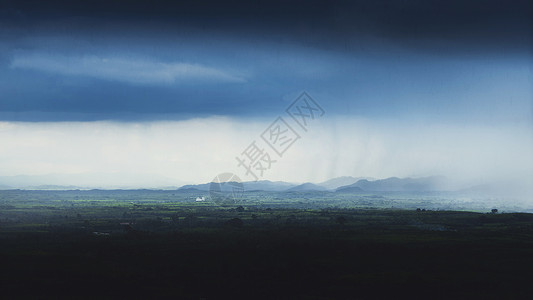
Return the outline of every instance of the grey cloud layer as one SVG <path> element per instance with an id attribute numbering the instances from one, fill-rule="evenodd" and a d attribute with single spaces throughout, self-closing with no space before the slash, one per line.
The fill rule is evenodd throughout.
<path id="1" fill-rule="evenodd" d="M 128 59 L 112 57 L 100 57 L 91 55 L 79 56 L 67 56 L 32 53 L 33 54 L 19 55 L 15 56 L 11 63 L 11 67 L 16 68 L 29 69 L 66 75 L 87 76 L 108 80 L 142 84 L 163 84 L 178 83 L 184 80 L 211 80 L 227 82 L 245 82 L 244 78 L 233 75 L 225 71 L 196 64 L 182 63 L 167 63 L 150 61 L 140 58 L 136 59 L 132 58 Z"/>

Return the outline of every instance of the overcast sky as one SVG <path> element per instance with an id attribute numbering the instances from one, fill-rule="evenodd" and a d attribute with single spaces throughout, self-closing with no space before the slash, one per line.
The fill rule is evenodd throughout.
<path id="1" fill-rule="evenodd" d="M 0 176 L 60 174 L 116 174 L 105 178 L 108 185 L 122 185 L 139 186 L 148 177 L 150 186 L 205 182 L 222 172 L 235 172 L 244 180 L 253 180 L 235 160 L 255 139 L 263 149 L 271 149 L 259 137 L 277 117 L 282 116 L 301 137 L 260 179 L 315 182 L 342 175 L 378 177 L 444 175 L 475 183 L 506 178 L 533 180 L 532 6 L 526 1 L 452 1 L 187 1 L 178 4 L 172 1 L 0 1 Z M 305 90 L 325 112 L 304 131 L 284 110 Z"/>

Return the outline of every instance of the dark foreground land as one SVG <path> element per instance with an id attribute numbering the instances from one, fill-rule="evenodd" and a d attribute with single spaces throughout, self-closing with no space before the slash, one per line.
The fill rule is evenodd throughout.
<path id="1" fill-rule="evenodd" d="M 533 215 L 518 213 L 488 213 L 379 208 L 312 208 L 308 209 L 275 207 L 255 204 L 225 207 L 182 201 L 128 201 L 103 195 L 91 198 L 86 195 L 46 195 L 52 199 L 43 199 L 30 193 L 2 192 L 0 206 L 0 277 L 2 298 L 132 298 L 221 299 L 225 298 L 324 299 L 408 298 L 441 299 L 530 299 L 533 291 Z"/>

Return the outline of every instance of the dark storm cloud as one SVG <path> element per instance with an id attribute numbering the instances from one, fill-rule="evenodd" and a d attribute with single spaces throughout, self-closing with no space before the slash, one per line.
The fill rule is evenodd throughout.
<path id="1" fill-rule="evenodd" d="M 373 38 L 389 39 L 405 45 L 437 51 L 442 47 L 441 51 L 449 51 L 471 47 L 478 47 L 486 51 L 492 48 L 511 50 L 518 49 L 523 50 L 530 46 L 532 7 L 527 0 L 505 1 L 501 0 L 475 1 L 450 0 L 446 1 L 413 0 L 409 1 L 279 1 L 211 1 L 65 1 L 61 0 L 43 1 L 13 1 L 2 1 L 1 17 L 4 25 L 16 30 L 53 30 L 68 34 L 75 30 L 99 32 L 138 30 L 138 34 L 161 34 L 187 31 L 237 35 L 295 41 L 320 47 L 332 47 L 351 50 L 366 46 L 361 40 Z M 157 29 L 151 33 L 148 28 Z"/>
<path id="2" fill-rule="evenodd" d="M 329 113 L 352 113 L 368 116 L 408 113 L 462 115 L 467 107 L 481 107 L 481 101 L 511 115 L 522 107 L 530 93 L 524 91 L 526 73 L 521 66 L 531 64 L 531 5 L 526 1 L 194 1 L 0 1 L 0 120 L 41 121 L 86 120 L 146 120 L 207 115 L 262 116 L 280 113 L 298 91 L 306 90 L 320 98 Z"/>

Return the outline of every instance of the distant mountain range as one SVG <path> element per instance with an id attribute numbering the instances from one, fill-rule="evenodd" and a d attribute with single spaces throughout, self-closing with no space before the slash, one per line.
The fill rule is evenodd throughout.
<path id="1" fill-rule="evenodd" d="M 290 192 L 306 192 L 327 191 L 345 193 L 377 192 L 398 191 L 438 191 L 447 190 L 446 182 L 446 178 L 437 176 L 432 177 L 414 178 L 398 178 L 394 177 L 378 180 L 374 180 L 371 178 L 345 176 L 335 178 L 319 183 L 309 183 L 297 184 L 288 182 L 263 180 L 259 181 L 250 181 L 239 183 L 231 183 L 221 189 L 224 191 L 228 191 L 235 187 L 241 187 L 246 191 Z M 46 180 L 46 176 L 19 176 L 5 177 L 0 177 L 0 189 L 12 189 L 19 188 L 24 189 L 47 190 L 68 190 L 102 188 L 98 186 L 92 187 L 90 186 L 82 187 L 75 185 L 66 185 L 54 184 L 63 178 L 59 176 L 51 176 L 49 180 L 55 183 L 43 184 L 39 184 Z M 158 189 L 177 189 L 182 192 L 191 191 L 209 191 L 212 183 L 205 183 L 203 184 L 185 185 L 178 188 L 174 186 L 159 187 Z M 111 187 L 112 189 L 119 188 L 128 189 L 128 187 Z"/>
<path id="2" fill-rule="evenodd" d="M 530 184 L 524 182 L 511 180 L 494 182 L 490 184 L 474 185 L 459 184 L 451 179 L 440 176 L 413 178 L 401 178 L 393 177 L 384 179 L 360 178 L 348 176 L 342 176 L 318 183 L 307 182 L 302 184 L 279 181 L 272 181 L 266 180 L 241 182 L 243 183 L 231 182 L 220 186 L 221 192 L 247 192 L 260 191 L 280 193 L 319 193 L 358 194 L 386 192 L 454 192 L 476 196 L 483 195 L 513 197 L 529 197 L 533 191 Z M 124 185 L 114 186 L 102 184 L 110 175 L 101 173 L 100 181 L 87 182 L 82 186 L 71 183 L 86 182 L 80 179 L 93 178 L 92 174 L 80 174 L 72 177 L 70 181 L 62 179 L 67 175 L 43 176 L 0 176 L 0 190 L 20 189 L 27 190 L 128 190 L 136 192 L 160 190 L 171 190 L 181 194 L 191 194 L 205 196 L 210 190 L 212 183 L 185 185 L 178 187 L 171 184 L 155 184 L 151 181 L 144 181 L 139 177 L 124 178 Z M 128 178 L 137 180 L 128 184 Z"/>
<path id="3" fill-rule="evenodd" d="M 242 182 L 242 187 L 243 185 L 244 190 L 249 191 L 257 190 L 266 191 L 284 191 L 291 188 L 296 186 L 296 184 L 289 183 L 281 181 L 274 181 L 263 180 L 259 181 L 254 181 Z M 179 190 L 186 189 L 196 189 L 202 191 L 209 191 L 211 183 L 204 183 L 206 184 L 186 185 L 182 186 Z"/>
<path id="4" fill-rule="evenodd" d="M 249 191 L 301 192 L 324 191 L 335 191 L 341 193 L 377 192 L 396 191 L 442 191 L 447 189 L 446 178 L 438 176 L 418 178 L 399 178 L 393 177 L 380 180 L 370 180 L 345 176 L 336 178 L 320 183 L 316 184 L 308 182 L 299 185 L 281 181 L 267 181 L 269 180 L 243 182 L 241 183 L 244 190 Z M 211 183 L 191 185 L 182 186 L 179 190 L 192 190 L 207 191 L 210 189 Z"/>

